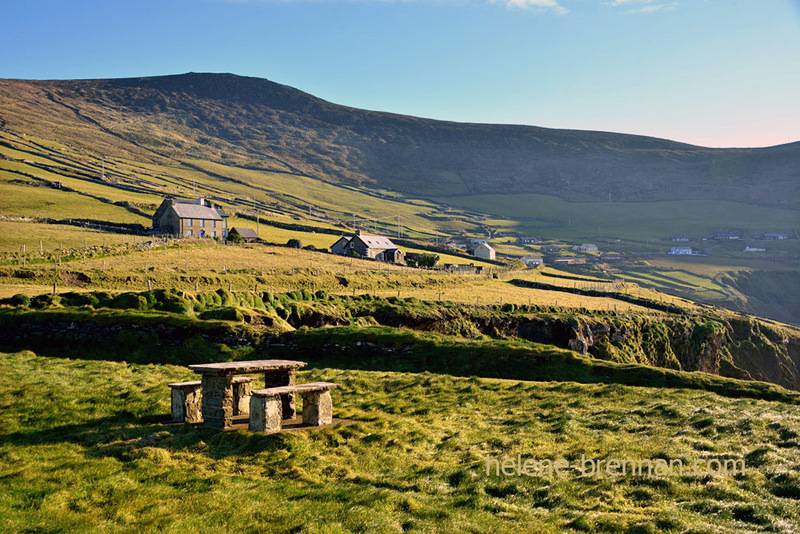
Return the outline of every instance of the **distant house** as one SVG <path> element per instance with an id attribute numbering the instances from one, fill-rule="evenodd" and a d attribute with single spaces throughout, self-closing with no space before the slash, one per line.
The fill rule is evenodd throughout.
<path id="1" fill-rule="evenodd" d="M 577 251 L 586 252 L 596 252 L 599 250 L 597 246 L 593 244 L 580 244 L 582 245 L 577 245 L 573 247 L 573 250 Z"/>
<path id="2" fill-rule="evenodd" d="M 519 244 L 536 244 L 541 242 L 541 239 L 537 237 L 528 236 L 518 237 L 517 242 Z"/>
<path id="3" fill-rule="evenodd" d="M 330 247 L 332 253 L 340 255 L 348 255 L 355 253 L 362 257 L 375 259 L 392 263 L 404 263 L 403 253 L 391 240 L 385 237 L 362 234 L 359 229 L 354 236 L 343 236 Z"/>
<path id="4" fill-rule="evenodd" d="M 544 246 L 540 248 L 543 253 L 557 253 L 561 251 L 560 247 L 556 246 Z"/>
<path id="5" fill-rule="evenodd" d="M 586 258 L 582 257 L 573 257 L 565 256 L 563 257 L 558 257 L 554 259 L 554 263 L 564 265 L 586 264 Z"/>
<path id="6" fill-rule="evenodd" d="M 789 235 L 784 233 L 765 233 L 764 235 L 764 239 L 771 240 L 784 240 L 789 238 Z"/>
<path id="7" fill-rule="evenodd" d="M 487 243 L 480 243 L 475 247 L 473 251 L 473 255 L 480 258 L 494 260 L 496 257 L 496 253 L 494 249 Z"/>
<path id="8" fill-rule="evenodd" d="M 533 256 L 525 256 L 520 259 L 527 266 L 535 266 L 542 265 L 543 261 L 541 257 Z"/>
<path id="9" fill-rule="evenodd" d="M 687 242 L 691 240 L 691 237 L 683 235 L 678 235 L 674 236 L 671 236 L 670 240 L 674 242 Z"/>
<path id="10" fill-rule="evenodd" d="M 723 232 L 713 234 L 713 239 L 718 240 L 739 240 L 741 236 L 737 233 Z"/>
<path id="11" fill-rule="evenodd" d="M 185 238 L 194 237 L 226 238 L 228 233 L 227 222 L 228 215 L 223 212 L 221 208 L 204 199 L 200 199 L 195 202 L 177 200 L 173 198 L 166 198 L 153 215 L 153 225 L 150 231 L 151 233 Z"/>
<path id="12" fill-rule="evenodd" d="M 470 240 L 470 242 L 473 247 L 482 244 L 488 244 L 490 240 L 483 238 L 474 238 Z"/>
<path id="13" fill-rule="evenodd" d="M 331 253 L 338 255 L 347 255 L 347 247 L 352 237 L 342 236 L 330 247 Z"/>
<path id="14" fill-rule="evenodd" d="M 742 250 L 745 252 L 765 252 L 766 250 L 765 248 L 759 247 L 753 247 L 747 246 Z"/>
<path id="15" fill-rule="evenodd" d="M 386 249 L 376 254 L 375 259 L 381 261 L 392 263 L 404 263 L 404 258 L 403 253 L 400 249 L 396 248 L 389 248 L 391 249 Z"/>
<path id="16" fill-rule="evenodd" d="M 243 242 L 254 242 L 259 240 L 259 236 L 254 230 L 250 228 L 236 227 L 231 227 L 228 233 L 228 239 L 232 238 L 232 237 L 237 235 L 242 238 Z"/>
<path id="17" fill-rule="evenodd" d="M 692 248 L 688 247 L 672 247 L 668 253 L 668 254 L 673 255 L 691 255 L 693 252 Z"/>

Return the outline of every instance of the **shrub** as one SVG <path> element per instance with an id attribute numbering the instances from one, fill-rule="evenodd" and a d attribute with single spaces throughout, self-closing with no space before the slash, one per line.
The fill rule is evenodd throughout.
<path id="1" fill-rule="evenodd" d="M 43 294 L 35 297 L 31 300 L 30 307 L 37 309 L 54 306 L 61 306 L 61 297 L 57 295 L 47 294 Z"/>
<path id="2" fill-rule="evenodd" d="M 75 306 L 73 307 L 87 306 L 98 307 L 100 301 L 94 293 L 85 293 L 69 292 L 60 295 L 62 299 L 62 303 L 66 306 Z"/>
<path id="3" fill-rule="evenodd" d="M 244 315 L 239 309 L 232 307 L 226 307 L 205 311 L 197 317 L 204 320 L 222 320 L 240 322 L 244 322 Z"/>
<path id="4" fill-rule="evenodd" d="M 288 240 L 286 246 L 290 248 L 295 248 L 297 249 L 302 248 L 302 244 L 300 240 L 298 239 L 294 239 L 294 238 Z"/>
<path id="5" fill-rule="evenodd" d="M 148 303 L 146 298 L 138 294 L 129 292 L 118 295 L 112 302 L 110 307 L 117 309 L 127 309 L 144 310 L 148 309 Z"/>
<path id="6" fill-rule="evenodd" d="M 9 299 L 10 303 L 15 306 L 23 306 L 28 307 L 31 303 L 31 299 L 27 295 L 21 294 L 16 294 Z"/>

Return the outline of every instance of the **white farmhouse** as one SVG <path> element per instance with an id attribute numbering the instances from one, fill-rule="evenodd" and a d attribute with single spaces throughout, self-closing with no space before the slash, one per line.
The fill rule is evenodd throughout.
<path id="1" fill-rule="evenodd" d="M 473 255 L 480 258 L 494 260 L 496 256 L 495 250 L 487 243 L 481 243 L 476 246 L 473 252 Z"/>

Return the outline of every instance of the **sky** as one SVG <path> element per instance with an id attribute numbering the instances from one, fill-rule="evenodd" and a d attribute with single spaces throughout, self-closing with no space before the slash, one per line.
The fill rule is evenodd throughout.
<path id="1" fill-rule="evenodd" d="M 0 36 L 0 78 L 43 79 L 119 78 L 198 72 L 224 72 L 264 78 L 297 88 L 331 102 L 366 109 L 463 122 L 515 124 L 648 135 L 710 147 L 760 147 L 800 141 L 800 0 L 135 0 L 0 0 L 3 21 Z"/>

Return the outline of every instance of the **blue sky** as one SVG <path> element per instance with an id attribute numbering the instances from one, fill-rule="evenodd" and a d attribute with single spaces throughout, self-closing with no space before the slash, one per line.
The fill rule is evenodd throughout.
<path id="1" fill-rule="evenodd" d="M 506 123 L 644 134 L 707 146 L 767 146 L 800 140 L 800 0 L 136 0 L 26 0 L 4 2 L 0 50 L 0 77 L 34 79 L 106 78 L 200 72 L 227 72 L 270 79 L 343 105 L 462 122 Z"/>

